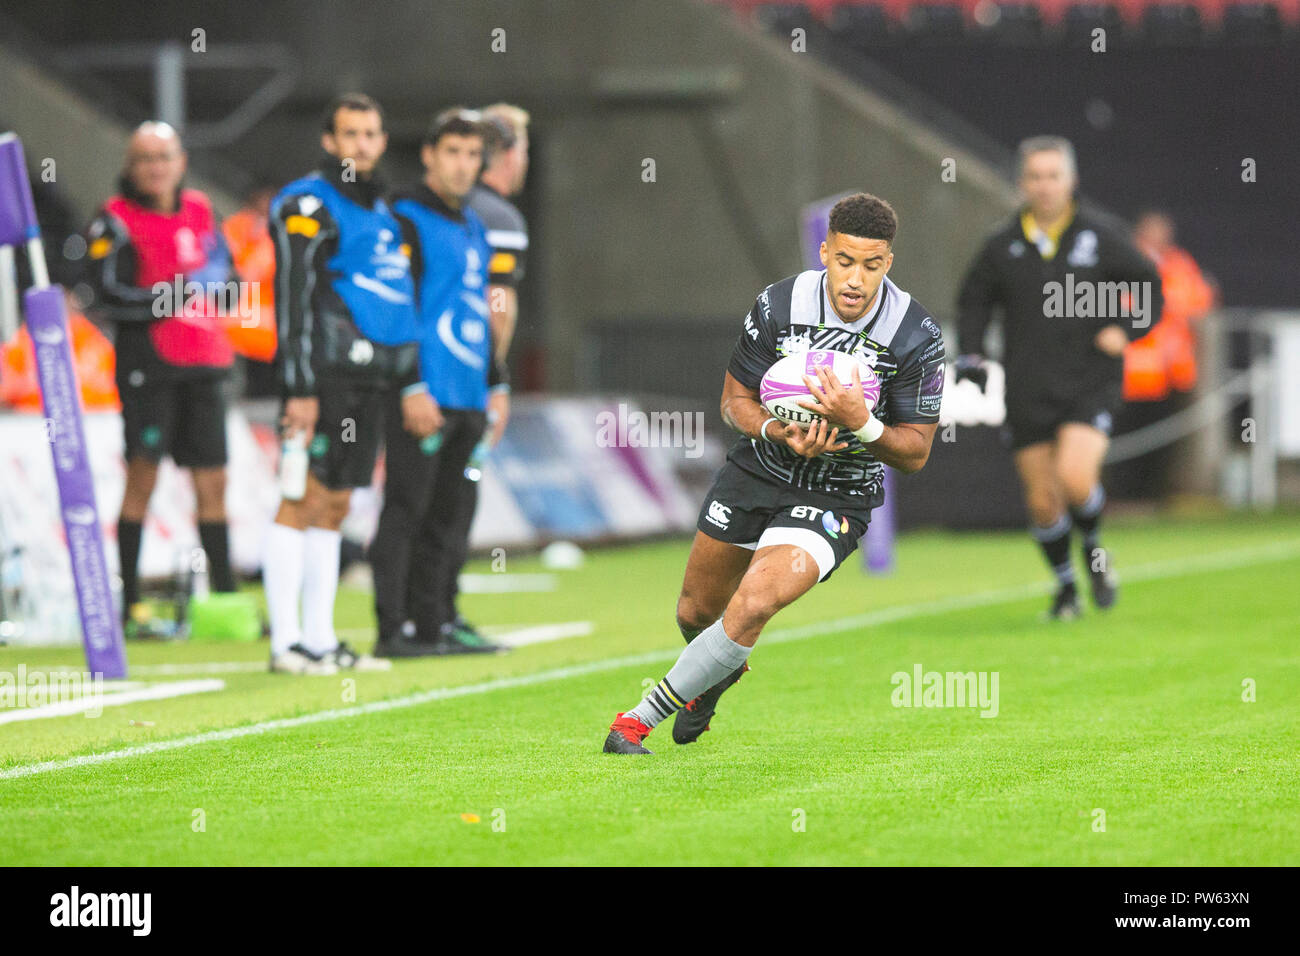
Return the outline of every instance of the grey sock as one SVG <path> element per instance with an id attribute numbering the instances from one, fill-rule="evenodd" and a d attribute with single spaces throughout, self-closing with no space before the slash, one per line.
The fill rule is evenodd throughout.
<path id="1" fill-rule="evenodd" d="M 1099 484 L 1094 486 L 1088 498 L 1080 505 L 1071 509 L 1074 525 L 1081 533 L 1085 550 L 1091 558 L 1093 552 L 1099 545 L 1099 526 L 1102 510 L 1105 504 L 1105 495 L 1103 487 Z"/>
<path id="2" fill-rule="evenodd" d="M 721 619 L 702 632 L 688 645 L 666 676 L 629 714 L 648 726 L 653 727 L 723 679 L 746 662 L 751 650 L 731 640 L 726 634 Z"/>
<path id="3" fill-rule="evenodd" d="M 1075 575 L 1069 552 L 1071 526 L 1071 516 L 1066 512 L 1052 526 L 1031 528 L 1031 534 L 1038 542 L 1050 567 L 1057 578 L 1059 584 L 1063 586 L 1074 582 Z"/>

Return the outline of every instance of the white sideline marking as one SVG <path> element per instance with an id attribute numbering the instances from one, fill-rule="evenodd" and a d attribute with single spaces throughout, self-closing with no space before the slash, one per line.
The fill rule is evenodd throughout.
<path id="1" fill-rule="evenodd" d="M 466 573 L 459 576 L 458 583 L 462 592 L 469 594 L 528 592 L 547 592 L 556 590 L 559 582 L 555 574 L 546 574 Z"/>
<path id="2" fill-rule="evenodd" d="M 0 780 L 21 778 L 66 769 L 82 767 L 303 726 L 416 706 L 430 702 L 550 682 L 638 665 L 676 659 L 680 650 L 668 649 L 478 683 L 421 692 L 403 697 L 203 733 L 116 750 L 0 769 Z M 1041 583 L 889 608 L 802 627 L 777 630 L 764 635 L 764 644 L 794 641 L 880 623 L 1016 601 L 1051 591 L 1051 583 Z M 1267 545 L 1173 559 L 1130 568 L 1122 574 L 1127 581 L 1168 578 L 1196 572 L 1236 568 L 1300 556 L 1300 538 Z"/>
<path id="3" fill-rule="evenodd" d="M 269 664 L 264 661 L 201 662 L 130 666 L 129 673 L 134 676 L 172 676 L 177 675 L 269 671 Z"/>
<path id="4" fill-rule="evenodd" d="M 146 682 L 131 680 L 104 681 L 102 688 L 105 693 L 114 693 L 149 686 Z M 72 667 L 57 668 L 26 667 L 27 675 L 41 674 L 54 678 L 61 674 L 66 674 L 73 671 Z M 94 693 L 93 683 L 83 683 L 78 686 L 82 696 L 88 696 Z M 84 677 L 87 672 L 76 672 Z"/>
<path id="5" fill-rule="evenodd" d="M 513 647 L 593 634 L 595 623 L 588 621 L 575 621 L 532 626 L 509 630 L 485 628 L 484 633 L 503 644 Z M 223 662 L 196 662 L 130 666 L 129 673 L 134 677 L 163 677 L 202 674 L 261 672 L 269 670 L 266 661 L 227 661 Z M 374 628 L 338 628 L 338 635 L 345 638 L 365 638 L 373 636 Z M 58 667 L 43 668 L 45 671 L 58 671 Z M 64 665 L 64 670 L 80 665 Z"/>
<path id="6" fill-rule="evenodd" d="M 555 574 L 537 573 L 530 574 L 497 572 L 493 573 L 462 573 L 458 579 L 460 590 L 464 593 L 550 592 L 558 588 L 558 579 Z M 366 592 L 373 592 L 373 578 L 366 565 L 359 564 L 350 567 L 341 580 L 349 587 Z"/>
<path id="7" fill-rule="evenodd" d="M 65 716 L 103 707 L 120 706 L 125 704 L 221 690 L 225 689 L 225 682 L 218 679 L 171 682 L 122 690 L 115 690 L 98 695 L 90 693 L 75 699 L 33 707 L 0 712 L 0 724 Z"/>
<path id="8" fill-rule="evenodd" d="M 149 665 L 130 665 L 128 669 L 131 677 L 160 677 L 241 672 L 268 671 L 269 667 L 266 661 L 245 661 L 223 662 L 202 661 L 198 662 Z M 29 674 L 38 671 L 52 673 L 84 667 L 84 661 L 57 666 L 40 667 L 40 668 L 28 667 Z M 113 687 L 137 686 L 142 682 L 113 683 Z"/>
<path id="9" fill-rule="evenodd" d="M 512 647 L 516 647 L 574 637 L 588 636 L 594 632 L 596 626 L 590 621 L 573 621 L 507 630 L 484 629 L 484 633 L 495 642 Z"/>

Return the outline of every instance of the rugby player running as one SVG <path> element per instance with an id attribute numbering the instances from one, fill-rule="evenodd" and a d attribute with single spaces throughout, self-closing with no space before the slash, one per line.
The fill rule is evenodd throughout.
<path id="1" fill-rule="evenodd" d="M 898 221 L 893 208 L 882 199 L 859 192 L 834 205 L 820 253 L 825 270 L 808 270 L 765 288 L 746 317 L 724 380 L 720 412 L 728 425 L 741 433 L 703 504 L 676 609 L 677 624 L 688 645 L 668 673 L 639 704 L 613 721 L 604 745 L 606 753 L 647 754 L 643 741 L 656 725 L 676 712 L 673 739 L 680 744 L 693 742 L 708 728 L 719 698 L 748 668 L 747 660 L 764 626 L 776 613 L 826 578 L 854 551 L 874 508 L 883 502 L 883 465 L 911 474 L 925 465 L 937 426 L 943 386 L 944 348 L 940 329 L 927 310 L 887 278 Z M 762 375 L 781 357 L 814 349 L 830 349 L 857 355 L 882 380 L 881 395 L 874 408 L 865 401 L 857 370 L 848 389 L 821 367 L 817 379 L 804 378 L 813 396 L 801 404 L 825 417 L 806 429 L 770 417 L 758 397 Z"/>

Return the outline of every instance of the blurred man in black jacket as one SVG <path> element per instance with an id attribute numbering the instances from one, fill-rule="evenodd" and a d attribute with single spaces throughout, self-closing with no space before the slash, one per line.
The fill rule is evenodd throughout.
<path id="1" fill-rule="evenodd" d="M 1079 605 L 1069 547 L 1072 526 L 1079 529 L 1096 607 L 1107 609 L 1117 600 L 1117 583 L 1107 551 L 1099 544 L 1099 523 L 1105 496 L 1099 479 L 1114 413 L 1121 400 L 1123 352 L 1128 342 L 1144 335 L 1161 316 L 1161 282 L 1153 265 L 1134 248 L 1125 234 L 1077 208 L 1073 197 L 1077 182 L 1074 151 L 1067 139 L 1043 136 L 1025 140 L 1019 146 L 1019 184 L 1026 203 L 1020 212 L 987 240 L 969 270 L 960 291 L 958 381 L 968 378 L 983 388 L 988 374 L 983 367 L 984 336 L 997 308 L 1002 311 L 1006 389 L 1006 438 L 1014 453 L 1035 537 L 1059 583 L 1049 614 L 1056 619 L 1077 617 Z"/>

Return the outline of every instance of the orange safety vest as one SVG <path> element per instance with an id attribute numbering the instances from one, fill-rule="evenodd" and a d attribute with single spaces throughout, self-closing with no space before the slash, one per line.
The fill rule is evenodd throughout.
<path id="1" fill-rule="evenodd" d="M 247 357 L 268 362 L 274 358 L 277 344 L 274 297 L 275 263 L 274 242 L 270 235 L 266 219 L 251 209 L 243 209 L 225 220 L 222 226 L 235 270 L 241 282 L 256 283 L 256 294 L 251 297 L 257 308 L 257 316 L 229 316 L 225 330 L 236 351 Z"/>
<path id="2" fill-rule="evenodd" d="M 1162 257 L 1158 267 L 1161 276 L 1164 305 L 1161 319 L 1147 335 L 1128 345 L 1124 353 L 1123 397 L 1127 401 L 1158 401 L 1167 397 L 1171 390 L 1190 392 L 1197 383 L 1196 338 L 1194 324 L 1213 306 L 1213 292 L 1193 258 L 1182 249 L 1172 248 Z"/>
<path id="3" fill-rule="evenodd" d="M 115 381 L 115 352 L 107 337 L 80 312 L 70 312 L 69 328 L 74 361 L 83 407 L 86 411 L 113 411 L 121 409 Z M 40 413 L 43 409 L 32 339 L 24 325 L 11 340 L 0 347 L 0 402 L 19 411 Z"/>

